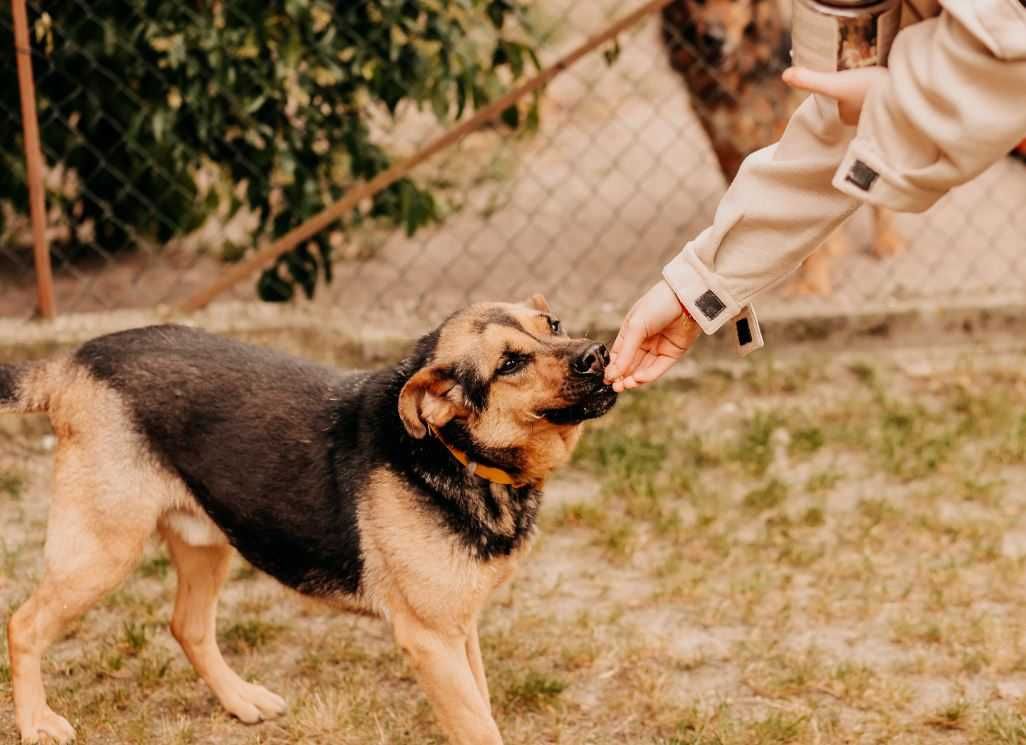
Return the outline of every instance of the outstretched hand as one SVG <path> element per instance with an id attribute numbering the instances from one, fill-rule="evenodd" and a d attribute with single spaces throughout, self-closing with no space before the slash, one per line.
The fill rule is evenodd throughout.
<path id="1" fill-rule="evenodd" d="M 783 82 L 794 88 L 824 95 L 837 101 L 841 120 L 845 124 L 852 126 L 858 123 L 867 93 L 874 83 L 889 74 L 885 68 L 876 66 L 835 72 L 820 72 L 805 68 L 793 67 L 783 71 Z"/>
<path id="2" fill-rule="evenodd" d="M 676 361 L 686 353 L 700 333 L 700 328 L 683 307 L 674 292 L 665 281 L 661 281 L 637 301 L 625 318 L 611 351 L 611 360 L 606 369 L 605 378 L 618 393 L 651 382 L 665 374 Z"/>

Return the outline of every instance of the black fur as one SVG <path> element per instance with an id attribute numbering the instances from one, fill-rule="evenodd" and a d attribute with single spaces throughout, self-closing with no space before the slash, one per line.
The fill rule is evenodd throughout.
<path id="1" fill-rule="evenodd" d="M 384 459 L 417 494 L 421 507 L 440 518 L 441 526 L 453 532 L 467 549 L 483 560 L 505 555 L 516 549 L 531 534 L 536 518 L 541 494 L 529 487 L 496 487 L 506 490 L 506 501 L 512 512 L 514 528 L 511 532 L 498 529 L 495 525 L 501 510 L 492 492 L 493 484 L 472 475 L 459 463 L 439 440 L 431 435 L 418 440 L 410 436 L 398 416 L 378 417 L 376 452 L 382 453 Z M 431 362 L 432 352 L 422 340 L 414 354 L 402 362 L 395 370 L 375 375 L 370 382 L 366 394 L 373 399 L 386 402 L 386 408 L 396 412 L 399 393 L 407 380 L 418 370 Z M 473 461 L 506 469 L 515 476 L 521 466 L 519 450 L 497 450 L 484 448 L 474 440 L 462 423 L 454 420 L 442 428 L 442 436 L 455 447 L 464 451 Z M 483 505 L 493 520 L 483 519 L 476 505 Z"/>
<path id="2" fill-rule="evenodd" d="M 447 371 L 446 374 L 460 384 L 467 404 L 476 412 L 480 412 L 487 408 L 490 390 L 490 381 L 482 379 L 477 370 L 469 365 L 461 365 Z"/>
<path id="3" fill-rule="evenodd" d="M 589 419 L 600 417 L 609 411 L 615 403 L 617 398 L 615 393 L 610 390 L 600 392 L 594 396 L 564 407 L 545 410 L 541 412 L 542 416 L 550 422 L 557 425 L 577 423 Z"/>
<path id="4" fill-rule="evenodd" d="M 0 364 L 0 404 L 12 404 L 17 402 L 18 398 L 18 385 L 24 369 L 23 365 Z"/>
<path id="5" fill-rule="evenodd" d="M 490 325 L 499 325 L 513 328 L 525 333 L 528 333 L 519 321 L 506 311 L 499 309 L 491 309 L 480 318 L 474 321 L 472 328 L 475 334 L 481 334 Z"/>
<path id="6" fill-rule="evenodd" d="M 356 513 L 368 477 L 376 468 L 387 467 L 404 479 L 417 495 L 419 507 L 433 514 L 482 560 L 511 552 L 529 535 L 535 520 L 540 496 L 529 488 L 509 489 L 506 500 L 513 512 L 514 531 L 499 531 L 478 507 L 496 519 L 501 511 L 488 482 L 470 475 L 433 436 L 418 440 L 408 434 L 398 414 L 398 395 L 409 378 L 432 360 L 438 337 L 437 332 L 420 339 L 412 355 L 394 368 L 371 373 L 344 374 L 280 354 L 179 326 L 159 326 L 123 332 L 88 341 L 75 355 L 77 362 L 121 394 L 156 457 L 183 480 L 201 505 L 248 561 L 287 585 L 311 594 L 359 593 L 362 565 Z M 515 469 L 517 453 L 483 451 L 458 427 L 445 429 L 476 461 Z"/>
<path id="7" fill-rule="evenodd" d="M 368 381 L 366 375 L 342 376 L 329 369 L 177 325 L 134 330 L 98 338 L 80 348 L 75 359 L 124 397 L 137 424 L 158 457 L 171 470 L 180 475 L 203 507 L 247 560 L 287 585 L 307 592 L 358 591 L 362 569 L 356 516 L 357 496 L 375 462 L 362 443 L 369 438 L 359 425 L 367 418 L 362 390 Z"/>

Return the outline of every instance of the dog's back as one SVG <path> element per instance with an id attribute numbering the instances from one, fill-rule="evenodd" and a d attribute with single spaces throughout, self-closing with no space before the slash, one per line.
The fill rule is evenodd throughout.
<path id="1" fill-rule="evenodd" d="M 52 387 L 49 381 L 48 371 L 60 363 L 52 359 L 41 362 L 34 362 L 14 364 L 0 364 L 0 413 L 22 413 L 43 412 L 48 409 Z"/>

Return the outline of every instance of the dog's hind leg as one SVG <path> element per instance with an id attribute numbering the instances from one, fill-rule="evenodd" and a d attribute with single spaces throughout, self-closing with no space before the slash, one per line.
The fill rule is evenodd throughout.
<path id="1" fill-rule="evenodd" d="M 172 530 L 163 530 L 178 577 L 178 588 L 171 625 L 172 632 L 196 671 L 212 690 L 225 709 L 245 723 L 254 723 L 281 715 L 288 708 L 282 698 L 260 686 L 244 681 L 228 666 L 219 649 L 216 638 L 216 613 L 218 593 L 229 571 L 232 548 L 226 544 L 196 546 L 188 544 Z"/>
<path id="2" fill-rule="evenodd" d="M 872 210 L 873 216 L 872 254 L 879 259 L 894 257 L 903 253 L 907 246 L 907 241 L 896 226 L 894 213 L 885 208 L 874 206 Z"/>
<path id="3" fill-rule="evenodd" d="M 125 510 L 123 500 L 115 495 L 105 495 L 102 500 L 95 498 L 102 479 L 82 468 L 62 468 L 59 464 L 46 542 L 44 574 L 39 586 L 27 601 L 13 614 L 8 625 L 8 641 L 17 725 L 24 743 L 37 743 L 43 736 L 64 744 L 76 736 L 72 726 L 48 706 L 41 673 L 41 659 L 50 645 L 60 638 L 67 626 L 118 585 L 134 567 L 156 522 L 141 511 Z"/>

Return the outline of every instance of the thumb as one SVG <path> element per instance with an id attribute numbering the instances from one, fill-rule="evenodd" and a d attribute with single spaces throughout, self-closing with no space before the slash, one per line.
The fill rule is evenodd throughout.
<path id="1" fill-rule="evenodd" d="M 821 72 L 803 68 L 790 68 L 784 72 L 783 79 L 786 84 L 797 89 L 827 96 L 837 101 L 840 118 L 845 124 L 854 125 L 858 123 L 865 98 L 875 81 L 887 75 L 885 68 L 875 67 L 867 67 L 837 72 Z"/>
<path id="2" fill-rule="evenodd" d="M 641 345 L 646 337 L 646 331 L 643 323 L 639 323 L 633 313 L 628 315 L 612 347 L 612 360 L 605 372 L 605 381 L 610 382 L 624 376 L 631 371 L 627 368 L 631 366 Z"/>
<path id="3" fill-rule="evenodd" d="M 792 67 L 785 70 L 782 76 L 784 82 L 791 87 L 798 89 L 826 95 L 836 99 L 846 94 L 846 87 L 838 72 L 822 72 L 801 67 Z"/>
<path id="4" fill-rule="evenodd" d="M 825 95 L 841 101 L 861 101 L 872 84 L 881 77 L 887 75 L 886 69 L 876 66 L 833 72 L 823 72 L 801 67 L 792 67 L 785 70 L 782 76 L 784 82 L 791 87 Z"/>

